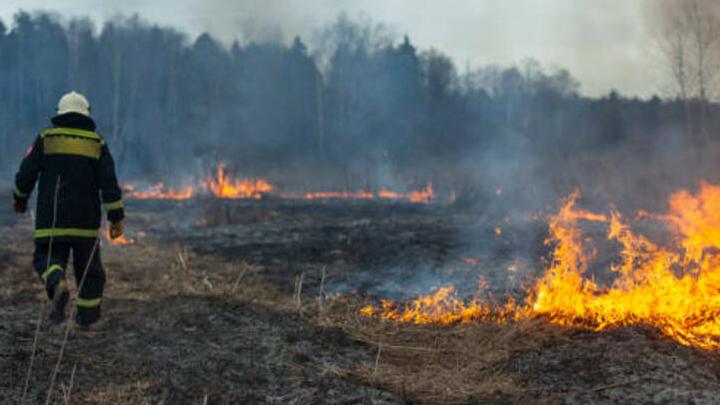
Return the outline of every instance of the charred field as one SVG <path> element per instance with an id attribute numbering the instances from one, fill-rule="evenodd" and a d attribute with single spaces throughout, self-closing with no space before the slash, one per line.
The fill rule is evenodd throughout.
<path id="1" fill-rule="evenodd" d="M 540 317 L 502 324 L 480 322 L 448 325 L 417 325 L 370 318 L 360 315 L 360 307 L 379 298 L 407 299 L 453 280 L 462 295 L 475 292 L 479 275 L 496 292 L 521 297 L 524 280 L 542 274 L 547 222 L 533 217 L 510 219 L 443 206 L 365 201 L 240 201 L 239 200 L 129 201 L 128 233 L 134 244 L 102 246 L 108 279 L 103 323 L 90 333 L 70 330 L 52 397 L 54 403 L 498 403 L 716 403 L 720 396 L 720 360 L 714 352 L 680 345 L 650 326 L 638 325 L 596 332 L 583 328 L 557 326 Z M 3 216 L 0 257 L 2 314 L 0 366 L 5 377 L 0 384 L 0 401 L 19 402 L 30 362 L 38 316 L 45 310 L 44 293 L 30 266 L 32 247 L 30 218 Z M 44 402 L 62 344 L 64 330 L 42 322 L 27 395 L 30 403 Z M 512 265 L 525 269 L 522 275 L 507 271 Z"/>
<path id="2" fill-rule="evenodd" d="M 0 187 L 0 261 L 0 403 L 127 404 L 501 404 L 720 403 L 720 29 L 720 0 L 575 1 L 395 1 L 307 0 L 295 8 L 280 0 L 211 0 L 99 2 L 0 1 Z M 100 236 L 107 279 L 104 296 L 76 297 L 72 276 L 70 306 L 103 307 L 103 321 L 86 332 L 71 322 L 49 326 L 47 296 L 32 266 L 34 217 L 9 213 L 41 206 L 38 236 L 95 235 L 95 230 L 65 221 L 65 212 L 91 215 L 100 196 L 116 236 L 125 225 L 124 237 L 114 243 Z M 47 228 L 48 187 L 53 184 L 53 225 Z M 44 277 L 60 273 L 49 262 Z"/>

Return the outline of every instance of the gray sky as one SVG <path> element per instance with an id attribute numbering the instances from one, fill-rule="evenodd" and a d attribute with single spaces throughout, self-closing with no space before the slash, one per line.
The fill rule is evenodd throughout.
<path id="1" fill-rule="evenodd" d="M 54 10 L 66 16 L 89 16 L 102 21 L 116 15 L 138 13 L 147 20 L 175 27 L 192 35 L 207 31 L 226 40 L 251 36 L 290 39 L 297 33 L 304 38 L 312 38 L 317 29 L 332 21 L 344 10 L 350 16 L 363 16 L 388 25 L 399 34 L 407 33 L 421 49 L 434 47 L 452 56 L 460 69 L 494 63 L 505 65 L 516 63 L 527 57 L 538 59 L 543 65 L 565 67 L 582 82 L 582 92 L 589 95 L 605 94 L 615 87 L 626 94 L 646 96 L 660 91 L 657 78 L 662 74 L 656 66 L 658 59 L 653 52 L 653 39 L 645 25 L 644 10 L 645 2 L 640 0 L 124 0 L 0 0 L 0 18 L 7 22 L 17 10 Z"/>

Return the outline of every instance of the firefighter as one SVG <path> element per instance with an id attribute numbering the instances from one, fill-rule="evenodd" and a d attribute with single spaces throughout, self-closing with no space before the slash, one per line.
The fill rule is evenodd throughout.
<path id="1" fill-rule="evenodd" d="M 74 277 L 78 288 L 76 322 L 80 327 L 88 327 L 100 319 L 105 275 L 101 262 L 99 244 L 101 221 L 101 200 L 107 212 L 107 218 L 110 223 L 110 237 L 114 239 L 122 236 L 124 213 L 121 192 L 116 177 L 113 158 L 103 137 L 95 131 L 96 125 L 90 115 L 90 105 L 84 96 L 73 91 L 65 95 L 59 100 L 56 116 L 51 119 L 53 126 L 41 131 L 29 148 L 16 176 L 12 211 L 23 214 L 27 208 L 28 199 L 38 180 L 35 239 L 34 268 L 44 283 L 48 296 L 52 302 L 50 322 L 59 323 L 65 320 L 69 294 L 65 278 L 71 251 L 73 256 Z"/>

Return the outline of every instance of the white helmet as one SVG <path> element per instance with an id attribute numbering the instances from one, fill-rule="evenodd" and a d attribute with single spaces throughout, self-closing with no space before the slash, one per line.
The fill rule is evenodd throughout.
<path id="1" fill-rule="evenodd" d="M 73 112 L 82 114 L 86 116 L 90 116 L 90 105 L 85 96 L 74 91 L 71 91 L 60 98 L 57 109 L 57 114 L 60 115 Z"/>

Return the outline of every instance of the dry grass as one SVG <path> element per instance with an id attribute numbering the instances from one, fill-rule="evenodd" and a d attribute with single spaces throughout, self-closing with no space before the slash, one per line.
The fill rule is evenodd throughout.
<path id="1" fill-rule="evenodd" d="M 358 310 L 365 304 L 360 298 L 339 296 L 326 300 L 324 314 L 314 318 L 319 327 L 339 328 L 356 340 L 369 346 L 374 353 L 374 361 L 341 370 L 332 369 L 328 371 L 343 378 L 395 392 L 407 401 L 426 403 L 566 403 L 575 404 L 592 403 L 644 402 L 681 403 L 692 398 L 700 403 L 715 403 L 720 387 L 717 377 L 720 367 L 717 354 L 680 346 L 650 327 L 638 326 L 596 333 L 592 331 L 559 327 L 540 319 L 501 324 L 476 324 L 447 326 L 402 324 L 363 317 Z"/>
<path id="2" fill-rule="evenodd" d="M 430 403 L 507 402 L 523 401 L 537 402 L 527 396 L 526 388 L 517 376 L 515 369 L 512 365 L 514 354 L 536 350 L 567 340 L 569 331 L 549 325 L 541 320 L 528 321 L 504 325 L 478 324 L 447 327 L 432 325 L 406 325 L 364 318 L 358 312 L 361 305 L 360 300 L 336 297 L 329 301 L 331 308 L 327 316 L 318 319 L 318 323 L 327 327 L 339 327 L 355 339 L 371 346 L 376 354 L 374 364 L 364 364 L 343 372 L 344 377 L 400 393 L 404 399 Z"/>

